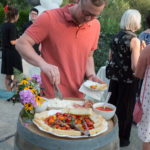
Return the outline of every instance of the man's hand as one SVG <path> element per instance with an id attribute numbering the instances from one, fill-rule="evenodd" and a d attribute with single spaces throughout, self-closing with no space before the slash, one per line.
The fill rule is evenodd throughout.
<path id="1" fill-rule="evenodd" d="M 93 81 L 93 82 L 97 82 L 101 84 L 107 84 L 103 81 L 99 79 L 101 78 L 99 78 L 95 75 L 92 75 L 87 79 Z"/>
<path id="2" fill-rule="evenodd" d="M 40 67 L 42 72 L 44 72 L 48 77 L 52 85 L 58 85 L 60 82 L 60 73 L 58 67 L 50 64 L 45 63 L 47 64 L 45 64 Z"/>

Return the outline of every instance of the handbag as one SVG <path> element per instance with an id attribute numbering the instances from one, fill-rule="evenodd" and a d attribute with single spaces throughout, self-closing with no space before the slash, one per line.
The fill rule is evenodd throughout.
<path id="1" fill-rule="evenodd" d="M 135 105 L 133 113 L 133 117 L 135 122 L 138 123 L 141 121 L 143 113 L 143 108 L 142 108 L 144 97 L 145 92 L 146 88 L 146 86 L 148 74 L 149 69 L 147 67 L 145 82 L 143 94 L 142 99 L 142 104 L 140 100 L 140 95 L 139 98 Z"/>

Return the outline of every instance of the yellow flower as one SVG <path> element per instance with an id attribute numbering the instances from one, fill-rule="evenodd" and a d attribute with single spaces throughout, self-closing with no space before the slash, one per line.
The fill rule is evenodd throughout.
<path id="1" fill-rule="evenodd" d="M 26 103 L 28 104 L 24 104 L 26 111 L 29 111 L 27 110 L 31 111 L 33 108 L 33 104 L 31 103 Z"/>
<path id="2" fill-rule="evenodd" d="M 30 91 L 34 94 L 32 95 L 37 95 L 37 89 L 30 89 Z"/>
<path id="3" fill-rule="evenodd" d="M 29 85 L 29 89 L 33 89 L 32 84 L 30 87 Z"/>
<path id="4" fill-rule="evenodd" d="M 30 83 L 26 80 L 22 80 L 20 83 L 21 85 L 24 84 L 25 85 Z"/>
<path id="5" fill-rule="evenodd" d="M 28 87 L 25 87 L 24 90 L 28 90 L 29 89 L 29 85 Z"/>
<path id="6" fill-rule="evenodd" d="M 46 100 L 40 97 L 41 96 L 36 96 L 36 101 L 38 107 L 40 105 Z"/>
<path id="7" fill-rule="evenodd" d="M 23 89 L 27 89 L 25 90 L 30 89 L 32 93 L 33 86 L 32 88 L 32 84 L 31 86 L 28 86 Z"/>
<path id="8" fill-rule="evenodd" d="M 32 77 L 30 77 L 26 78 L 27 81 L 32 79 L 30 78 Z"/>

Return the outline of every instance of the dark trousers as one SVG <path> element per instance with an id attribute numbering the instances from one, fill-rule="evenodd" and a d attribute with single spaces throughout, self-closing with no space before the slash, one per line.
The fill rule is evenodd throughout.
<path id="1" fill-rule="evenodd" d="M 120 140 L 124 140 L 129 141 L 131 128 L 132 124 L 133 117 L 132 116 L 135 103 L 136 94 L 137 88 L 137 82 L 136 80 L 132 83 L 131 84 L 125 83 L 118 81 L 110 80 L 109 91 L 112 92 L 111 99 L 110 97 L 109 103 L 111 103 L 115 105 L 117 107 L 116 112 L 118 118 L 119 128 L 119 134 Z"/>

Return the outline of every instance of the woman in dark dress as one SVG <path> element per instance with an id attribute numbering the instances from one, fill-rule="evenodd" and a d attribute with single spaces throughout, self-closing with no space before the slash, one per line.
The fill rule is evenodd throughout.
<path id="1" fill-rule="evenodd" d="M 111 43 L 110 59 L 109 63 L 106 68 L 106 75 L 108 78 L 108 74 L 110 79 L 109 91 L 112 92 L 111 98 L 110 98 L 109 102 L 113 104 L 117 107 L 116 113 L 118 117 L 119 125 L 119 131 L 120 145 L 121 147 L 130 145 L 130 134 L 132 122 L 132 115 L 134 107 L 135 101 L 137 82 L 137 81 L 134 76 L 134 73 L 140 53 L 141 48 L 140 44 L 140 40 L 137 37 L 135 33 L 139 28 L 140 30 L 141 22 L 141 15 L 138 11 L 133 9 L 128 9 L 123 15 L 121 19 L 120 26 L 121 30 L 115 35 Z"/>
<path id="2" fill-rule="evenodd" d="M 22 66 L 22 62 L 21 58 L 19 54 L 16 50 L 15 47 L 16 41 L 18 37 L 17 31 L 15 23 L 18 19 L 19 17 L 19 13 L 17 9 L 11 6 L 8 6 L 6 12 L 5 22 L 3 23 L 1 28 L 2 34 L 2 67 L 1 72 L 2 74 L 6 74 L 5 83 L 6 87 L 8 91 L 11 91 L 11 86 L 13 82 L 13 69 L 15 68 L 21 71 L 21 72 L 23 71 Z"/>

